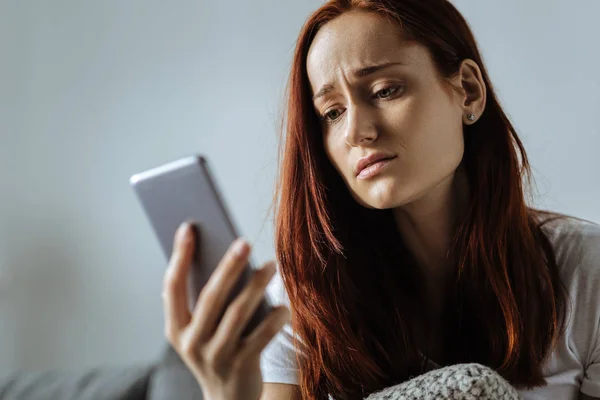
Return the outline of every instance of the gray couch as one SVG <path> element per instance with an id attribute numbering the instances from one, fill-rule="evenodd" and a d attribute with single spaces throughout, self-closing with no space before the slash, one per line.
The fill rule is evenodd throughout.
<path id="1" fill-rule="evenodd" d="M 57 371 L 33 372 L 17 372 L 0 379 L 0 400 L 7 400 L 176 400 L 198 400 L 203 398 L 199 385 L 185 365 L 171 347 L 167 347 L 159 360 L 151 365 L 144 365 L 116 368 L 96 368 L 77 373 L 69 373 Z"/>

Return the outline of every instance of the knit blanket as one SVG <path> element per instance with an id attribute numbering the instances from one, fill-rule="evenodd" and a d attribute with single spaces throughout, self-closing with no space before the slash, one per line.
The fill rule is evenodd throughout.
<path id="1" fill-rule="evenodd" d="M 433 370 L 402 383 L 369 395 L 365 400 L 500 400 L 516 400 L 520 398 L 516 390 L 509 383 L 493 370 L 480 364 L 471 363 L 453 365 Z"/>

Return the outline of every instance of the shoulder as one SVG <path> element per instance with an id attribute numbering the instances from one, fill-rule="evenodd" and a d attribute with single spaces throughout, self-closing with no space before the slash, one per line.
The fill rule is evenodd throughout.
<path id="1" fill-rule="evenodd" d="M 557 356 L 563 363 L 567 363 L 575 356 L 583 369 L 590 373 L 594 371 L 585 369 L 600 356 L 600 334 L 599 330 L 600 324 L 600 225 L 593 222 L 567 216 L 561 216 L 557 218 L 551 218 L 541 225 L 554 250 L 557 264 L 563 285 L 568 294 L 568 300 L 566 312 L 566 324 L 564 332 L 564 342 L 558 347 Z"/>
<path id="2" fill-rule="evenodd" d="M 577 276 L 581 278 L 593 278 L 600 281 L 600 225 L 593 222 L 569 216 L 556 215 L 541 217 L 540 224 L 542 230 L 547 237 L 554 250 L 556 260 L 563 278 L 568 281 Z"/>
<path id="3" fill-rule="evenodd" d="M 600 244 L 600 225 L 591 221 L 570 216 L 556 214 L 539 217 L 540 225 L 554 246 L 559 248 L 554 250 L 578 250 L 580 251 L 593 250 L 595 245 Z"/>

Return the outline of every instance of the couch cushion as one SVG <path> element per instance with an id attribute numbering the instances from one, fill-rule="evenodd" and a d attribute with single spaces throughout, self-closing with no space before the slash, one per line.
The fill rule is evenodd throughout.
<path id="1" fill-rule="evenodd" d="M 14 373 L 4 379 L 0 379 L 0 398 L 4 400 L 61 400 L 65 399 L 100 400 L 145 400 L 148 380 L 153 367 L 107 368 L 95 368 L 79 373 L 73 373 L 54 371 L 25 373 L 25 372 Z"/>

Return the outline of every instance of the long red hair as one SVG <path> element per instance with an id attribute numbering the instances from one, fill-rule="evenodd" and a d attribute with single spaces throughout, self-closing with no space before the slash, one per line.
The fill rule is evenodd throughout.
<path id="1" fill-rule="evenodd" d="M 486 108 L 477 123 L 464 128 L 465 153 L 463 161 L 472 190 L 467 214 L 458 227 L 450 254 L 454 267 L 454 279 L 448 285 L 444 315 L 444 364 L 476 362 L 492 367 L 516 387 L 530 387 L 545 384 L 541 367 L 564 323 L 566 299 L 552 247 L 542 231 L 539 211 L 527 207 L 524 190 L 530 171 L 526 153 L 512 125 L 499 104 L 471 30 L 459 12 L 446 0 L 334 0 L 328 2 L 311 15 L 301 31 L 296 47 L 287 88 L 287 110 L 282 129 L 278 183 L 276 194 L 276 253 L 285 288 L 290 298 L 293 329 L 302 342 L 297 341 L 301 393 L 305 399 L 326 399 L 329 393 L 337 399 L 356 399 L 424 372 L 422 351 L 428 334 L 426 301 L 423 297 L 423 277 L 410 253 L 403 244 L 391 211 L 364 208 L 352 199 L 345 185 L 325 154 L 319 120 L 313 108 L 306 66 L 307 53 L 316 33 L 325 23 L 350 10 L 366 10 L 399 24 L 405 39 L 422 44 L 430 51 L 441 76 L 447 79 L 457 72 L 462 60 L 470 58 L 479 65 L 487 90 Z"/>

